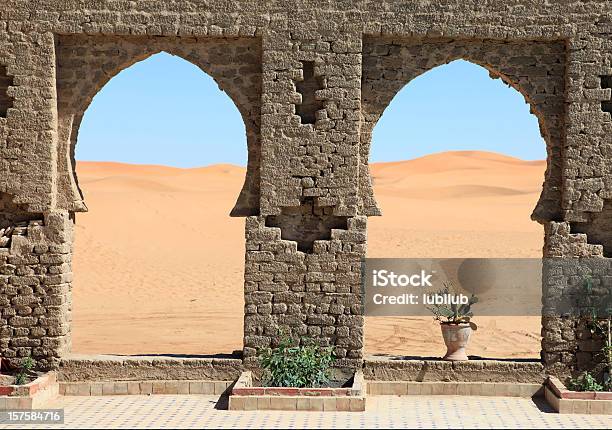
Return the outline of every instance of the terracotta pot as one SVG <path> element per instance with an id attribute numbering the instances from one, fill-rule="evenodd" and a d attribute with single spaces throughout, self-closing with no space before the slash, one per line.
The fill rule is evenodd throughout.
<path id="1" fill-rule="evenodd" d="M 462 323 L 460 324 L 441 324 L 441 328 L 444 341 L 447 348 L 446 356 L 442 357 L 446 360 L 455 361 L 466 361 L 468 358 L 465 349 L 469 341 L 472 329 L 468 323 Z"/>

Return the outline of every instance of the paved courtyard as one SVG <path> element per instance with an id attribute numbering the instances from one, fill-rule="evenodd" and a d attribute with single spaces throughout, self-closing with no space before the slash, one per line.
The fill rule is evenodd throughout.
<path id="1" fill-rule="evenodd" d="M 252 428 L 260 429 L 269 428 L 492 428 L 612 428 L 612 417 L 599 415 L 560 415 L 555 413 L 544 403 L 518 398 L 438 396 L 381 396 L 368 398 L 367 410 L 363 413 L 275 412 L 271 411 L 239 412 L 216 409 L 217 400 L 216 396 L 156 395 L 150 396 L 60 397 L 51 407 L 65 409 L 65 425 L 31 426 L 38 428 Z M 17 426 L 5 425 L 0 428 L 16 428 Z"/>

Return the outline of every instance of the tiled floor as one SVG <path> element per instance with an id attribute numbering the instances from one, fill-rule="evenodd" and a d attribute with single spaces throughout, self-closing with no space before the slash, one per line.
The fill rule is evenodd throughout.
<path id="1" fill-rule="evenodd" d="M 552 412 L 545 404 L 520 398 L 435 396 L 381 396 L 369 398 L 366 413 L 272 412 L 232 412 L 215 408 L 217 396 L 155 395 L 147 396 L 61 397 L 50 407 L 65 408 L 65 425 L 34 426 L 39 428 L 210 428 L 379 428 L 581 428 L 612 429 L 612 416 L 590 415 L 560 415 Z M 0 428 L 15 428 L 15 426 L 4 425 Z"/>

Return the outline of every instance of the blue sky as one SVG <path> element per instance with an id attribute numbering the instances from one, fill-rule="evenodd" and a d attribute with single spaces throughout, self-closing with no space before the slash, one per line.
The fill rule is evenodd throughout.
<path id="1" fill-rule="evenodd" d="M 193 167 L 219 163 L 246 164 L 246 143 L 244 126 L 239 112 L 226 94 L 220 91 L 213 79 L 185 60 L 162 53 L 134 65 L 115 76 L 96 96 L 86 112 L 81 125 L 76 150 L 76 160 L 114 161 L 143 164 L 158 164 L 182 167 Z M 436 68 L 415 79 L 399 92 L 388 107 L 374 130 L 370 161 L 389 161 L 409 159 L 432 153 L 450 150 L 483 150 L 499 152 L 525 159 L 545 159 L 545 145 L 539 133 L 538 124 L 521 95 L 498 80 L 492 80 L 485 69 L 464 61 L 455 62 Z"/>

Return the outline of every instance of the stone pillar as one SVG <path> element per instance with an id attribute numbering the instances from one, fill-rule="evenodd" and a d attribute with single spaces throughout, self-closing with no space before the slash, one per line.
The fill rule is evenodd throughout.
<path id="1" fill-rule="evenodd" d="M 296 241 L 282 240 L 283 227 L 266 227 L 266 216 L 246 218 L 245 314 L 244 327 L 245 333 L 244 354 L 247 364 L 253 364 L 257 349 L 276 345 L 283 332 L 298 341 L 302 338 L 310 338 L 325 346 L 334 346 L 339 366 L 355 367 L 359 365 L 363 356 L 363 325 L 364 321 L 361 292 L 361 259 L 365 254 L 366 218 L 362 216 L 348 218 L 346 229 L 331 229 L 330 240 L 315 240 L 311 252 L 300 252 Z"/>
<path id="2" fill-rule="evenodd" d="M 566 143 L 561 159 L 552 161 L 563 165 L 562 222 L 551 221 L 545 224 L 545 257 L 560 257 L 574 259 L 606 259 L 612 257 L 612 224 L 610 216 L 612 212 L 612 177 L 609 166 L 612 153 L 612 42 L 608 38 L 586 33 L 577 35 L 567 42 L 566 93 L 567 106 L 565 128 Z M 601 358 L 598 353 L 603 345 L 600 339 L 594 339 L 587 328 L 585 319 L 576 316 L 562 317 L 545 317 L 542 322 L 542 355 L 547 372 L 564 377 L 595 369 Z M 557 281 L 560 288 L 568 288 L 577 281 L 572 279 L 573 274 L 562 273 Z M 609 287 L 609 277 L 603 277 L 593 274 L 594 287 Z"/>
<path id="3" fill-rule="evenodd" d="M 310 338 L 325 346 L 334 346 L 340 366 L 356 367 L 360 365 L 363 355 L 363 314 L 360 281 L 361 259 L 365 256 L 366 218 L 358 214 L 358 187 L 361 63 L 361 36 L 357 33 L 344 33 L 317 28 L 313 22 L 292 20 L 290 25 L 285 18 L 271 19 L 270 30 L 263 38 L 261 216 L 247 218 L 246 229 L 245 308 L 245 338 L 244 353 L 247 363 L 254 363 L 258 348 L 275 345 L 283 333 L 299 342 L 303 338 Z"/>
<path id="4" fill-rule="evenodd" d="M 30 356 L 38 362 L 39 367 L 46 368 L 56 367 L 60 359 L 70 348 L 70 324 L 72 271 L 71 266 L 73 221 L 67 212 L 53 212 L 45 214 L 20 214 L 21 221 L 9 220 L 6 211 L 2 216 L 4 246 L 0 248 L 0 302 L 2 306 L 0 321 L 0 354 L 10 365 L 18 366 L 24 357 Z"/>
<path id="5" fill-rule="evenodd" d="M 54 154 L 56 142 L 55 73 L 54 37 L 51 32 L 38 33 L 19 22 L 11 21 L 7 23 L 0 20 L 0 71 L 7 74 L 0 78 L 0 82 L 9 85 L 0 89 L 0 93 L 4 93 L 4 110 L 0 105 L 0 158 L 0 191 L 12 195 L 14 204 L 26 204 L 28 210 L 34 212 L 42 212 L 49 209 L 54 204 L 55 190 L 55 159 Z M 15 14 L 17 21 L 21 14 Z"/>

